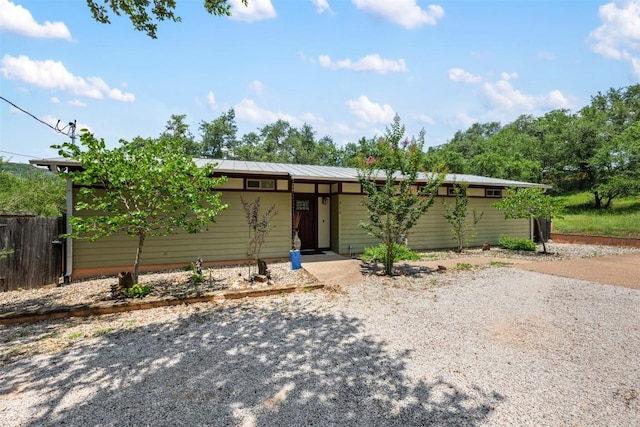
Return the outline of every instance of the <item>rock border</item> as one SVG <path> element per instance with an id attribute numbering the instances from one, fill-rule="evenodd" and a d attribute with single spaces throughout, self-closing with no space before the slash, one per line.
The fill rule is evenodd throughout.
<path id="1" fill-rule="evenodd" d="M 91 304 L 70 306 L 48 310 L 46 309 L 26 313 L 10 312 L 0 314 L 0 325 L 6 325 L 20 323 L 27 323 L 72 317 L 84 317 L 118 313 L 137 310 L 144 310 L 162 307 L 205 302 L 214 302 L 237 299 L 267 296 L 297 292 L 303 292 L 324 288 L 324 283 L 301 285 L 275 285 L 260 289 L 246 289 L 218 291 L 202 295 L 187 297 L 170 297 L 145 301 L 141 300 L 109 301 Z"/>

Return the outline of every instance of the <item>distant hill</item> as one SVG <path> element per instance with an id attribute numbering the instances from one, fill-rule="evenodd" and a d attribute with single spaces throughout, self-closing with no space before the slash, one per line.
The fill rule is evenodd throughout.
<path id="1" fill-rule="evenodd" d="M 56 175 L 49 171 L 49 170 L 36 167 L 32 165 L 23 163 L 18 163 L 9 162 L 0 164 L 0 170 L 6 172 L 13 174 L 22 178 L 27 178 L 37 176 L 40 174 L 49 175 Z"/>

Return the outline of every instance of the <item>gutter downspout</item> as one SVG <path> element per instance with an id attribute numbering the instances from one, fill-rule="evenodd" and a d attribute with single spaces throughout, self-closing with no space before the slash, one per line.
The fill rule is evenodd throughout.
<path id="1" fill-rule="evenodd" d="M 65 252 L 66 256 L 65 265 L 64 283 L 70 283 L 73 270 L 73 239 L 68 236 L 65 240 L 66 247 Z M 68 234 L 72 233 L 72 228 L 69 220 L 73 213 L 73 201 L 72 182 L 70 178 L 67 178 L 66 183 L 66 233 Z"/>

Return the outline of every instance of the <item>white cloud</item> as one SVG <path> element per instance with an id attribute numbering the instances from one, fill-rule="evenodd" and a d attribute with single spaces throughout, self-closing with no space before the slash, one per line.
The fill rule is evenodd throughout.
<path id="1" fill-rule="evenodd" d="M 253 80 L 250 84 L 249 87 L 249 91 L 251 92 L 259 95 L 263 93 L 263 86 L 261 81 L 257 80 Z"/>
<path id="2" fill-rule="evenodd" d="M 50 102 L 56 104 L 58 104 L 60 102 L 59 98 L 58 98 L 54 96 L 50 98 Z"/>
<path id="3" fill-rule="evenodd" d="M 88 104 L 78 99 L 74 99 L 74 100 L 68 102 L 68 104 L 73 106 L 80 107 L 86 107 L 87 105 Z"/>
<path id="4" fill-rule="evenodd" d="M 478 83 L 482 81 L 482 77 L 474 75 L 460 68 L 452 68 L 448 70 L 448 79 L 454 82 L 473 83 Z"/>
<path id="5" fill-rule="evenodd" d="M 554 90 L 545 95 L 536 95 L 526 94 L 514 88 L 508 80 L 500 80 L 495 83 L 487 82 L 483 84 L 483 92 L 488 101 L 495 109 L 510 113 L 518 114 L 534 112 L 542 108 L 568 108 L 571 106 L 569 100 L 558 90 Z"/>
<path id="6" fill-rule="evenodd" d="M 640 68 L 638 65 L 640 50 L 640 1 L 636 0 L 628 0 L 608 3 L 599 7 L 599 16 L 604 23 L 589 35 L 589 39 L 593 42 L 591 49 L 595 52 L 609 59 L 628 61 L 632 66 L 634 73 L 640 77 Z"/>
<path id="7" fill-rule="evenodd" d="M 509 81 L 507 80 L 517 79 L 518 77 L 518 73 L 516 72 L 509 73 L 503 72 L 501 74 L 501 79 Z"/>
<path id="8" fill-rule="evenodd" d="M 352 0 L 356 7 L 365 11 L 373 15 L 380 16 L 390 21 L 409 29 L 419 27 L 425 24 L 431 25 L 435 25 L 439 19 L 444 18 L 444 9 L 438 5 L 429 5 L 426 10 L 422 9 L 416 2 L 416 0 L 397 0 L 393 1 L 385 0 Z"/>
<path id="9" fill-rule="evenodd" d="M 55 38 L 71 40 L 71 33 L 63 22 L 53 22 L 46 21 L 42 25 L 36 22 L 29 10 L 26 9 L 7 0 L 0 0 L 0 30 L 3 30 L 27 37 L 38 38 L 57 39 Z"/>
<path id="10" fill-rule="evenodd" d="M 347 104 L 351 112 L 363 120 L 370 122 L 379 122 L 388 123 L 392 121 L 395 115 L 393 108 L 387 104 L 380 105 L 369 100 L 368 96 L 362 95 L 356 100 L 348 100 Z"/>
<path id="11" fill-rule="evenodd" d="M 215 108 L 216 106 L 216 102 L 215 95 L 213 91 L 210 91 L 207 96 L 207 103 L 211 108 Z"/>
<path id="12" fill-rule="evenodd" d="M 318 125 L 319 124 L 324 124 L 325 120 L 321 117 L 316 116 L 309 112 L 302 115 L 301 118 L 305 123 L 314 124 Z"/>
<path id="13" fill-rule="evenodd" d="M 284 120 L 295 126 L 299 126 L 302 122 L 294 116 L 279 112 L 275 112 L 261 108 L 251 99 L 247 99 L 245 98 L 234 106 L 237 120 L 245 120 L 254 123 L 272 123 L 280 119 Z"/>
<path id="14" fill-rule="evenodd" d="M 317 13 L 322 13 L 326 11 L 330 13 L 333 13 L 327 0 L 311 0 L 314 5 L 316 8 Z"/>
<path id="15" fill-rule="evenodd" d="M 407 71 L 406 63 L 403 59 L 393 60 L 381 58 L 379 54 L 369 54 L 353 63 L 350 59 L 340 60 L 333 62 L 328 55 L 323 55 L 319 56 L 318 61 L 322 67 L 330 69 L 347 69 L 359 72 L 376 72 L 381 74 L 385 74 L 389 72 L 403 72 Z"/>
<path id="16" fill-rule="evenodd" d="M 2 58 L 0 72 L 5 79 L 18 80 L 41 87 L 61 90 L 75 95 L 88 97 L 94 99 L 102 99 L 104 95 L 115 100 L 125 102 L 133 102 L 136 97 L 130 93 L 124 93 L 117 89 L 111 89 L 100 77 L 92 77 L 84 78 L 76 76 L 69 72 L 61 62 L 50 60 L 32 60 L 26 56 L 22 55 L 15 57 L 7 54 Z"/>
<path id="17" fill-rule="evenodd" d="M 135 101 L 135 97 L 136 96 L 131 93 L 124 93 L 120 90 L 116 88 L 109 90 L 108 94 L 109 98 L 117 101 L 124 102 L 133 102 Z"/>
<path id="18" fill-rule="evenodd" d="M 246 7 L 241 0 L 228 0 L 232 7 L 230 19 L 250 23 L 273 18 L 277 16 L 276 12 L 270 0 L 250 0 Z"/>
<path id="19" fill-rule="evenodd" d="M 432 125 L 437 123 L 436 122 L 431 116 L 424 114 L 419 114 L 417 120 L 421 123 Z"/>
<path id="20" fill-rule="evenodd" d="M 458 113 L 450 122 L 451 124 L 456 125 L 463 126 L 461 127 L 467 128 L 471 126 L 473 124 L 478 122 L 478 120 L 470 116 L 465 113 Z"/>

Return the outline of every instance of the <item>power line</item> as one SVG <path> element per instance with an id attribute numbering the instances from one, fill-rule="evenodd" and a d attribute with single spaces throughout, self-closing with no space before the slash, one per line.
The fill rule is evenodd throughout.
<path id="1" fill-rule="evenodd" d="M 1 96 L 0 95 L 0 99 L 1 99 L 20 111 L 28 115 L 39 122 L 50 128 L 54 131 L 63 135 L 71 137 L 73 142 L 75 142 L 75 129 L 76 125 L 75 121 L 68 124 L 61 129 L 59 127 L 60 120 L 59 119 L 55 127 L 37 117 L 31 113 L 23 109 L 7 99 Z M 69 131 L 65 132 L 68 127 Z"/>
<path id="2" fill-rule="evenodd" d="M 32 158 L 36 159 L 39 158 L 39 157 L 28 155 L 12 152 L 1 150 L 0 149 L 0 153 L 10 154 L 19 156 L 24 157 Z"/>

